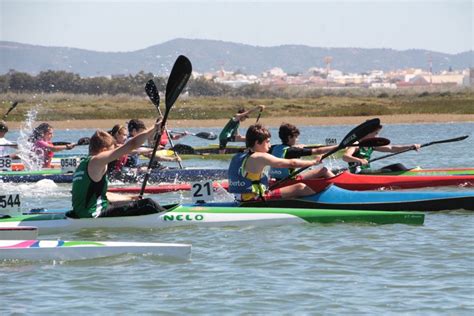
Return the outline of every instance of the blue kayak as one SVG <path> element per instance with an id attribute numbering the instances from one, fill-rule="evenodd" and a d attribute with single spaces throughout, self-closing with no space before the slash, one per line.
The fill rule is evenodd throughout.
<path id="1" fill-rule="evenodd" d="M 474 191 L 459 191 L 455 192 L 437 191 L 351 191 L 340 188 L 335 185 L 331 185 L 322 191 L 310 196 L 294 199 L 277 199 L 262 201 L 261 200 L 241 203 L 240 207 L 273 207 L 312 208 L 366 210 L 405 211 L 431 211 L 454 210 L 462 209 L 467 210 L 474 210 Z"/>

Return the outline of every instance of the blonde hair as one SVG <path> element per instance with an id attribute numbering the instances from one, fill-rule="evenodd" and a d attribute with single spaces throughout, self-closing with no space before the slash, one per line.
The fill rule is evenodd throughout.
<path id="1" fill-rule="evenodd" d="M 101 130 L 97 130 L 92 136 L 90 140 L 89 147 L 89 154 L 92 155 L 96 154 L 100 152 L 104 149 L 106 149 L 114 145 L 115 145 L 116 141 L 115 140 L 110 134 L 105 131 Z"/>

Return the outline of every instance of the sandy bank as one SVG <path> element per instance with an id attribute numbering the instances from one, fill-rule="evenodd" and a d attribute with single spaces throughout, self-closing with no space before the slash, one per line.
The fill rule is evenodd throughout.
<path id="1" fill-rule="evenodd" d="M 318 125 L 356 125 L 372 117 L 351 117 L 286 117 L 282 118 L 272 117 L 261 117 L 260 122 L 271 127 L 277 127 L 283 122 L 288 122 L 299 126 Z M 461 122 L 474 122 L 474 115 L 438 114 L 416 114 L 412 115 L 400 115 L 378 116 L 384 124 L 417 123 L 438 123 Z M 75 120 L 71 121 L 49 121 L 56 129 L 70 129 L 97 128 L 108 129 L 118 123 L 125 124 L 127 120 Z M 214 119 L 212 120 L 170 120 L 168 126 L 177 128 L 222 127 L 227 123 L 227 119 Z M 9 122 L 9 127 L 14 130 L 20 126 L 21 122 Z M 255 122 L 255 119 L 249 119 L 241 125 L 245 127 Z M 147 125 L 152 124 L 153 120 L 144 120 Z"/>

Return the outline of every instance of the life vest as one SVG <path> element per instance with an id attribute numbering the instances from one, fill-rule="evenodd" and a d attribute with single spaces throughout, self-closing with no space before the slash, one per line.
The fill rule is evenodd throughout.
<path id="1" fill-rule="evenodd" d="M 234 155 L 230 163 L 228 173 L 229 183 L 229 187 L 228 192 L 236 194 L 241 194 L 252 193 L 258 196 L 263 196 L 268 186 L 269 178 L 264 174 L 254 176 L 245 171 L 245 165 L 249 156 L 254 153 L 245 152 Z M 252 179 L 248 176 L 252 176 L 259 179 Z"/>
<path id="2" fill-rule="evenodd" d="M 276 168 L 272 167 L 270 170 L 270 177 L 278 180 L 281 179 L 288 177 L 293 173 L 295 169 L 293 168 Z M 290 146 L 284 144 L 280 144 L 272 147 L 270 154 L 271 154 L 276 157 L 284 159 L 286 155 L 287 151 Z"/>
<path id="3" fill-rule="evenodd" d="M 168 144 L 169 140 L 168 133 L 167 131 L 164 131 L 161 136 L 159 144 L 160 146 L 164 147 Z"/>
<path id="4" fill-rule="evenodd" d="M 359 158 L 369 160 L 374 150 L 373 147 L 360 147 L 354 152 L 353 156 Z M 358 163 L 354 162 L 350 162 L 348 163 L 349 167 L 349 170 L 353 173 L 357 173 L 364 169 L 368 169 L 370 168 L 370 164 L 364 166 L 360 166 Z"/>

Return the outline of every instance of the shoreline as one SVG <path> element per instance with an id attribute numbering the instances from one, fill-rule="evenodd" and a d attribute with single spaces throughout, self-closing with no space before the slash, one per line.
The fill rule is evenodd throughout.
<path id="1" fill-rule="evenodd" d="M 407 124 L 414 123 L 418 124 L 462 122 L 474 122 L 474 114 L 463 115 L 461 114 L 415 114 L 411 115 L 391 115 L 369 116 L 324 117 L 287 117 L 283 118 L 273 117 L 261 117 L 260 122 L 269 127 L 278 127 L 281 123 L 286 122 L 294 124 L 298 126 L 319 126 L 342 125 L 354 125 L 359 124 L 368 119 L 378 117 L 383 124 Z M 122 124 L 126 125 L 127 120 L 123 119 L 110 119 L 106 120 L 79 120 L 57 121 L 48 121 L 55 129 L 91 129 L 95 128 L 104 129 L 109 129 L 116 124 Z M 222 127 L 227 123 L 228 119 L 197 120 L 173 120 L 169 119 L 167 126 L 178 128 L 183 128 Z M 17 129 L 21 127 L 22 122 L 7 122 L 10 129 Z M 242 127 L 247 127 L 255 122 L 255 118 L 251 118 L 241 124 Z M 142 119 L 148 127 L 152 125 L 155 119 Z"/>

